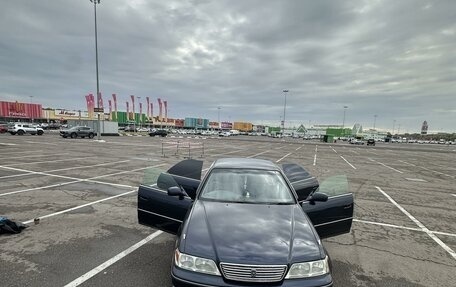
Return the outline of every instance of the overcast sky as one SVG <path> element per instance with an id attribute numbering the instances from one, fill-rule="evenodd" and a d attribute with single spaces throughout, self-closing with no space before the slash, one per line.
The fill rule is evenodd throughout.
<path id="1" fill-rule="evenodd" d="M 217 121 L 219 105 L 221 120 L 279 124 L 284 108 L 283 89 L 287 89 L 286 124 L 342 124 L 344 111 L 346 105 L 346 127 L 360 122 L 365 128 L 373 126 L 376 114 L 376 127 L 391 130 L 396 119 L 396 130 L 401 124 L 401 132 L 418 132 L 422 122 L 427 119 L 431 131 L 456 131 L 456 1 L 396 1 L 303 1 L 232 0 L 226 1 L 199 1 L 103 0 L 97 8 L 100 87 L 105 103 L 112 93 L 117 93 L 119 110 L 124 110 L 130 95 L 139 96 L 144 100 L 147 95 L 154 100 L 154 114 L 158 111 L 157 97 L 169 101 L 169 117 L 202 117 Z M 20 1 L 2 1 L 0 12 L 0 100 L 17 101 L 33 101 L 47 107 L 71 109 L 86 109 L 84 94 L 96 92 L 93 4 L 86 0 L 24 0 Z"/>

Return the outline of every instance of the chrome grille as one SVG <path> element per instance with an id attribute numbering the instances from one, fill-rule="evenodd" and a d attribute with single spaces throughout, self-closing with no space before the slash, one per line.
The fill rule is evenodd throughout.
<path id="1" fill-rule="evenodd" d="M 219 263 L 224 277 L 229 280 L 249 282 L 274 282 L 281 281 L 285 275 L 287 267 L 286 265 L 248 265 L 225 263 Z"/>

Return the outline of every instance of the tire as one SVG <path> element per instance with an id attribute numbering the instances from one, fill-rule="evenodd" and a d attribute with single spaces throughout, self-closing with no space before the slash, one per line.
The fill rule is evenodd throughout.
<path id="1" fill-rule="evenodd" d="M 19 135 L 23 135 L 26 133 L 22 130 L 18 130 L 17 134 Z"/>
<path id="2" fill-rule="evenodd" d="M 71 138 L 75 139 L 76 137 L 77 139 L 77 134 L 75 133 L 71 133 Z"/>
<path id="3" fill-rule="evenodd" d="M 16 135 L 16 132 L 10 132 L 11 135 Z"/>
<path id="4" fill-rule="evenodd" d="M 67 135 L 64 135 L 61 137 L 66 138 L 67 138 Z"/>
<path id="5" fill-rule="evenodd" d="M 36 133 L 40 136 L 43 135 L 44 132 L 40 130 Z"/>
<path id="6" fill-rule="evenodd" d="M 88 137 L 91 139 L 95 138 L 94 137 L 94 134 L 93 133 L 89 133 Z"/>

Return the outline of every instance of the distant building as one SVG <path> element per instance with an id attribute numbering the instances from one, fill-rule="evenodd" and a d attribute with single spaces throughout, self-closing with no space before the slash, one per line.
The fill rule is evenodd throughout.
<path id="1" fill-rule="evenodd" d="M 428 129 L 428 125 L 427 121 L 424 121 L 421 128 L 421 134 L 423 135 L 427 134 Z"/>
<path id="2" fill-rule="evenodd" d="M 238 130 L 244 132 L 249 132 L 253 131 L 253 125 L 252 123 L 244 122 L 234 122 L 233 125 L 233 129 Z"/>

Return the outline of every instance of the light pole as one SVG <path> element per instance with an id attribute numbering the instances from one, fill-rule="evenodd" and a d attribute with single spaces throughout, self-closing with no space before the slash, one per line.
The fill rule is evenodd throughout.
<path id="1" fill-rule="evenodd" d="M 33 104 L 33 100 L 31 99 L 33 99 L 33 95 L 28 96 L 30 97 L 30 104 Z M 33 120 L 33 115 L 31 118 L 31 122 L 33 123 L 34 119 Z"/>
<path id="2" fill-rule="evenodd" d="M 284 96 L 285 96 L 284 99 L 284 110 L 283 114 L 282 129 L 282 136 L 284 136 L 285 124 L 286 109 L 286 105 L 287 93 L 290 91 L 288 90 L 283 90 Z"/>
<path id="3" fill-rule="evenodd" d="M 342 107 L 344 108 L 343 121 L 343 131 L 345 128 L 345 123 L 346 113 L 346 109 L 349 107 L 347 106 Z M 345 130 L 344 132 L 344 137 L 345 135 Z"/>
<path id="4" fill-rule="evenodd" d="M 97 34 L 97 24 L 96 5 L 100 4 L 100 0 L 89 0 L 94 4 L 94 8 L 95 28 L 95 40 L 96 60 L 96 74 L 97 94 L 97 110 L 99 111 L 100 107 L 100 100 L 99 83 L 98 62 L 98 55 Z M 97 113 L 97 127 L 98 125 L 97 134 L 97 140 L 101 140 L 101 129 L 100 116 L 100 112 L 98 112 Z"/>
<path id="5" fill-rule="evenodd" d="M 218 111 L 218 125 L 219 125 L 218 129 L 220 132 L 221 128 L 220 115 L 220 111 L 221 107 L 219 106 L 217 107 Z"/>
<path id="6" fill-rule="evenodd" d="M 139 129 L 141 129 L 141 124 L 142 112 L 140 108 L 138 108 L 139 114 L 139 119 L 138 121 L 139 125 Z M 138 103 L 138 107 L 142 106 L 141 105 L 140 102 L 140 98 L 142 97 L 138 96 L 137 95 Z"/>
<path id="7" fill-rule="evenodd" d="M 375 114 L 374 117 L 374 123 L 373 128 L 375 131 L 376 123 L 376 119 L 378 115 Z"/>

